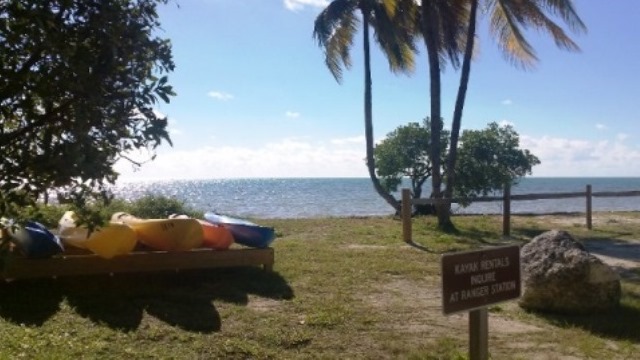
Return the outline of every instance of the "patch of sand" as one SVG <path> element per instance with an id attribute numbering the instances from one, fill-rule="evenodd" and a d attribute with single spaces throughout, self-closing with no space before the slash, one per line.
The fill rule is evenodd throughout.
<path id="1" fill-rule="evenodd" d="M 388 248 L 388 246 L 380 245 L 373 245 L 355 244 L 350 244 L 345 246 L 346 249 L 384 249 Z"/>
<path id="2" fill-rule="evenodd" d="M 387 309 L 403 314 L 405 319 L 394 324 L 384 324 L 391 327 L 397 332 L 416 333 L 422 332 L 428 333 L 428 337 L 436 337 L 450 334 L 453 328 L 462 333 L 468 332 L 468 317 L 466 313 L 447 315 L 442 314 L 442 306 L 441 291 L 437 282 L 429 281 L 421 283 L 403 279 L 396 279 L 384 284 L 364 299 L 380 311 Z M 489 318 L 490 331 L 495 334 L 523 334 L 543 331 L 545 330 L 533 325 L 502 317 L 498 314 L 490 313 Z"/>
<path id="3" fill-rule="evenodd" d="M 283 302 L 279 300 L 261 297 L 253 295 L 249 295 L 248 300 L 247 307 L 260 312 L 266 312 L 270 311 L 275 310 L 283 306 Z"/>

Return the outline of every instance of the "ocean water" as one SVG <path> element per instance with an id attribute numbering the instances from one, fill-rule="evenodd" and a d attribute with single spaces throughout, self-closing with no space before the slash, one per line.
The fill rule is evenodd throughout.
<path id="1" fill-rule="evenodd" d="M 204 211 L 214 211 L 237 216 L 259 218 L 297 218 L 365 216 L 393 214 L 393 209 L 377 194 L 368 178 L 280 178 L 276 179 L 232 179 L 123 182 L 114 187 L 114 192 L 118 198 L 133 200 L 147 194 L 155 194 L 174 197 L 184 201 L 186 205 Z M 640 178 L 525 178 L 512 189 L 512 194 L 567 192 L 578 192 L 585 191 L 586 185 L 591 184 L 593 192 L 606 191 L 623 191 L 640 190 Z M 569 199 L 518 201 L 511 202 L 512 213 L 585 212 L 585 198 L 571 198 Z M 593 197 L 593 211 L 640 211 L 640 197 L 627 197 L 605 198 Z M 496 214 L 502 213 L 502 201 L 471 204 L 467 209 L 454 204 L 453 209 L 454 213 Z M 431 188 L 427 186 L 422 192 L 428 195 Z"/>

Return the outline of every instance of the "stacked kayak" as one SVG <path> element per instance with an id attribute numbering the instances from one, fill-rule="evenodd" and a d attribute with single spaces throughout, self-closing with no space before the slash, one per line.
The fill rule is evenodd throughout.
<path id="1" fill-rule="evenodd" d="M 112 215 L 111 222 L 121 222 L 129 226 L 135 231 L 138 241 L 152 249 L 166 251 L 187 251 L 196 248 L 201 247 L 203 242 L 203 230 L 201 225 L 196 219 L 188 218 L 158 219 L 141 219 L 129 214 L 123 212 L 119 212 Z"/>
<path id="2" fill-rule="evenodd" d="M 228 250 L 234 241 L 234 239 L 230 231 L 223 226 L 211 223 L 200 219 L 196 219 L 202 228 L 203 234 L 202 247 L 211 248 L 217 250 Z M 188 215 L 174 215 L 169 216 L 170 219 L 189 219 Z"/>
<path id="3" fill-rule="evenodd" d="M 77 217 L 75 213 L 71 211 L 67 211 L 59 221 L 59 235 L 65 243 L 75 247 L 89 250 L 102 258 L 110 259 L 116 256 L 125 255 L 133 251 L 137 243 L 136 233 L 132 228 L 125 224 L 120 222 L 112 222 L 101 228 L 97 229 L 90 233 L 88 228 L 77 226 Z"/>
<path id="4" fill-rule="evenodd" d="M 63 252 L 64 248 L 59 238 L 48 230 L 45 226 L 37 222 L 29 221 L 26 225 L 13 232 L 9 232 L 10 241 L 28 258 L 48 258 L 52 256 Z"/>
<path id="5" fill-rule="evenodd" d="M 275 238 L 275 233 L 274 228 L 262 226 L 246 220 L 218 214 L 214 212 L 206 212 L 204 215 L 205 220 L 213 224 L 219 225 L 229 230 L 233 236 L 235 242 L 247 246 L 257 248 L 267 248 Z"/>
<path id="6" fill-rule="evenodd" d="M 185 215 L 173 215 L 166 219 L 143 219 L 124 212 L 115 213 L 109 223 L 90 232 L 87 227 L 78 225 L 78 217 L 73 211 L 67 211 L 59 221 L 57 235 L 48 230 L 44 225 L 33 221 L 28 222 L 22 227 L 14 226 L 12 222 L 2 219 L 1 231 L 6 231 L 10 241 L 26 258 L 48 258 L 64 252 L 64 245 L 88 250 L 101 258 L 110 259 L 132 253 L 139 243 L 151 249 L 170 252 L 185 251 L 203 247 L 218 250 L 227 250 L 235 242 L 252 248 L 267 248 L 275 238 L 275 232 L 273 228 L 259 225 L 246 220 L 209 212 L 204 215 L 205 220 L 191 218 Z"/>

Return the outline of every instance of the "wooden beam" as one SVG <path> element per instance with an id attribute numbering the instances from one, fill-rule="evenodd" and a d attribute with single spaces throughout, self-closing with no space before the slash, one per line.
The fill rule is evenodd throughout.
<path id="1" fill-rule="evenodd" d="M 412 204 L 411 193 L 410 189 L 402 189 L 402 206 L 401 210 L 402 226 L 402 231 L 403 239 L 405 243 L 410 243 L 412 238 L 412 229 L 411 216 Z"/>
<path id="2" fill-rule="evenodd" d="M 587 227 L 590 231 L 592 228 L 592 189 L 591 185 L 586 185 L 586 219 Z"/>
<path id="3" fill-rule="evenodd" d="M 92 254 L 55 256 L 47 259 L 29 259 L 17 254 L 9 254 L 5 259 L 0 277 L 5 280 L 47 277 L 137 272 L 168 271 L 175 271 L 187 269 L 199 269 L 242 266 L 263 266 L 266 271 L 272 270 L 274 262 L 274 251 L 271 247 L 265 249 L 232 249 L 224 251 L 219 251 L 207 249 L 198 249 L 181 252 L 163 252 L 157 251 L 137 252 L 111 259 L 104 259 Z"/>
<path id="4" fill-rule="evenodd" d="M 511 196 L 511 188 L 510 184 L 505 184 L 503 194 L 503 237 L 510 237 L 510 222 L 511 210 L 510 206 Z"/>
<path id="5" fill-rule="evenodd" d="M 607 192 L 592 192 L 592 196 L 595 197 L 629 197 L 640 196 L 640 191 L 629 191 L 615 192 L 609 191 Z"/>

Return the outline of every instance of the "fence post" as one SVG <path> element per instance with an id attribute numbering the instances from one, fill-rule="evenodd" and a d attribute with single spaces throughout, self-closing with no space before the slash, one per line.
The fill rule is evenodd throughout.
<path id="1" fill-rule="evenodd" d="M 586 185 L 586 217 L 587 227 L 590 231 L 592 228 L 592 186 L 589 184 L 590 185 Z"/>
<path id="2" fill-rule="evenodd" d="M 510 184 L 508 183 L 504 185 L 503 198 L 503 237 L 509 237 L 510 235 Z"/>
<path id="3" fill-rule="evenodd" d="M 412 204 L 411 193 L 410 189 L 403 188 L 402 191 L 401 217 L 402 219 L 402 229 L 403 239 L 405 243 L 410 243 L 412 238 L 412 231 L 411 214 Z"/>

